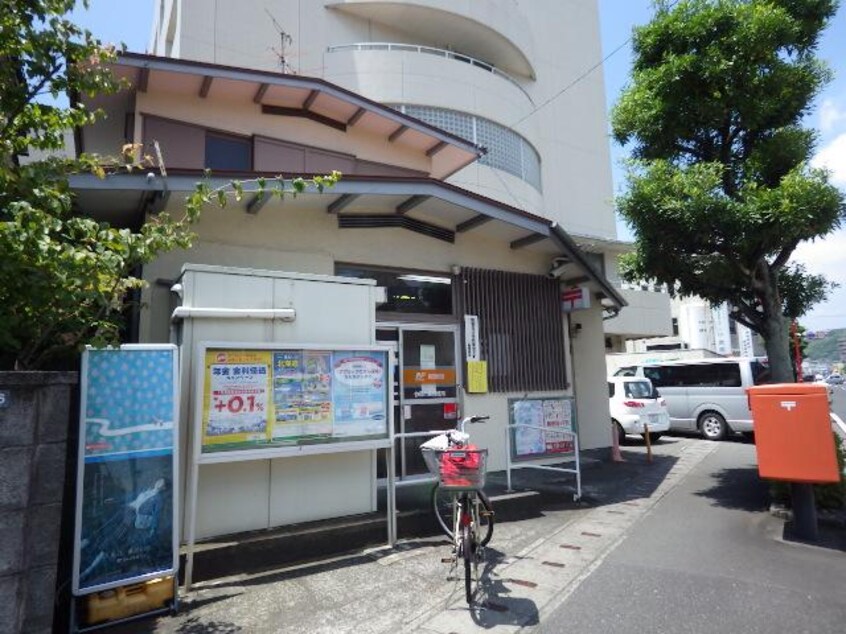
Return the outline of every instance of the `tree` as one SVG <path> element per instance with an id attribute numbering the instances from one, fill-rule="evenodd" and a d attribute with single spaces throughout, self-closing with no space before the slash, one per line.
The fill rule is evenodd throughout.
<path id="1" fill-rule="evenodd" d="M 118 160 L 85 154 L 72 158 L 49 157 L 28 162 L 26 154 L 61 152 L 67 131 L 95 122 L 103 114 L 86 108 L 79 95 L 109 94 L 122 88 L 106 66 L 117 54 L 66 18 L 76 0 L 6 0 L 0 13 L 0 262 L 0 369 L 39 369 L 66 365 L 85 344 L 101 345 L 118 343 L 128 292 L 145 284 L 137 275 L 141 266 L 167 250 L 190 247 L 194 236 L 190 226 L 198 220 L 202 206 L 210 202 L 224 205 L 228 196 L 241 197 L 246 189 L 281 196 L 287 191 L 297 194 L 311 185 L 320 190 L 336 181 L 341 174 L 306 179 L 235 182 L 213 190 L 204 179 L 186 202 L 177 219 L 165 212 L 150 218 L 137 230 L 112 226 L 75 213 L 67 175 L 85 171 L 103 177 L 108 170 L 131 170 L 146 165 L 145 159 L 136 159 L 137 147 L 125 146 Z"/>
<path id="2" fill-rule="evenodd" d="M 697 295 L 715 304 L 727 302 L 733 307 L 731 317 L 763 336 L 775 382 L 794 380 L 788 347 L 788 323 L 825 297 L 831 286 L 822 276 L 812 275 L 790 259 L 798 243 L 828 234 L 841 224 L 844 214 L 844 195 L 829 183 L 827 173 L 807 167 L 815 142 L 814 132 L 800 127 L 814 97 L 829 78 L 829 71 L 815 56 L 819 34 L 837 9 L 838 0 L 683 0 L 677 4 L 659 3 L 653 20 L 633 35 L 634 63 L 631 81 L 612 111 L 613 134 L 618 143 L 632 143 L 633 159 L 628 173 L 629 189 L 618 201 L 620 212 L 636 233 L 636 248 L 621 261 L 622 272 L 628 279 L 653 279 L 682 296 Z"/>

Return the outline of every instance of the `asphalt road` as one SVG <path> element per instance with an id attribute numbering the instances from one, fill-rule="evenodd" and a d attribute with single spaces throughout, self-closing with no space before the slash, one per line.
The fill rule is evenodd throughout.
<path id="1" fill-rule="evenodd" d="M 837 546 L 819 547 L 784 540 L 783 522 L 769 514 L 766 486 L 757 478 L 754 445 L 725 441 L 659 502 L 563 603 L 545 617 L 535 631 L 543 633 L 576 632 L 724 633 L 728 632 L 761 633 L 789 632 L 840 633 L 846 631 L 846 538 L 842 530 L 834 535 Z"/>
<path id="2" fill-rule="evenodd" d="M 840 385 L 842 386 L 835 386 L 832 395 L 831 409 L 842 421 L 846 422 L 846 386 Z M 838 427 L 838 431 L 845 442 L 846 440 L 846 430 L 841 427 Z"/>

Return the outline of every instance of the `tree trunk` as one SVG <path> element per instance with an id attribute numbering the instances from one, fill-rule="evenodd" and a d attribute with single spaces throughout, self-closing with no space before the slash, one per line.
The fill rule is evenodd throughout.
<path id="1" fill-rule="evenodd" d="M 781 313 L 779 306 L 777 311 L 771 312 L 766 321 L 763 336 L 767 353 L 773 383 L 791 383 L 795 381 L 793 366 L 789 346 L 788 321 Z"/>

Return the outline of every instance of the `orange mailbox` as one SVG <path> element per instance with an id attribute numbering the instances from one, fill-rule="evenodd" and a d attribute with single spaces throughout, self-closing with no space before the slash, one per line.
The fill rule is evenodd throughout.
<path id="1" fill-rule="evenodd" d="M 827 387 L 820 385 L 796 383 L 754 386 L 747 390 L 753 418 L 759 471 L 760 477 L 797 482 L 810 483 L 839 482 L 840 476 L 837 463 L 829 410 Z"/>

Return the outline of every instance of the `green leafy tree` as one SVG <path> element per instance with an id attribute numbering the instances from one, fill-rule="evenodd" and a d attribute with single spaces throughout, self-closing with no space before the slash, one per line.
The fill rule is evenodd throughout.
<path id="1" fill-rule="evenodd" d="M 247 190 L 280 196 L 335 184 L 339 173 L 308 180 L 257 179 L 213 188 L 203 179 L 181 209 L 178 218 L 165 213 L 150 218 L 139 230 L 111 226 L 74 212 L 67 175 L 87 171 L 102 177 L 109 171 L 139 168 L 136 147 L 126 146 L 117 160 L 88 155 L 71 158 L 48 157 L 63 149 L 66 134 L 74 128 L 89 125 L 104 114 L 86 107 L 80 96 L 111 93 L 122 88 L 106 66 L 117 54 L 66 17 L 76 0 L 5 0 L 0 15 L 0 263 L 0 369 L 41 369 L 66 365 L 85 344 L 101 345 L 118 343 L 128 293 L 145 283 L 137 276 L 141 266 L 167 250 L 190 247 L 194 236 L 191 230 L 205 204 L 224 204 L 229 196 L 239 199 Z M 70 103 L 61 106 L 63 97 L 70 97 Z M 49 158 L 34 160 L 36 152 Z"/>
<path id="2" fill-rule="evenodd" d="M 636 250 L 621 261 L 623 274 L 630 279 L 654 279 L 681 296 L 697 295 L 714 303 L 729 302 L 733 318 L 763 336 L 775 381 L 794 380 L 788 347 L 788 323 L 825 297 L 832 285 L 789 259 L 799 243 L 824 236 L 840 226 L 844 213 L 844 195 L 829 183 L 826 173 L 807 166 L 815 144 L 814 132 L 800 127 L 813 99 L 829 78 L 828 70 L 815 56 L 819 34 L 837 10 L 837 0 L 683 0 L 677 4 L 659 3 L 651 23 L 635 30 L 633 77 L 612 112 L 613 135 L 618 142 L 631 145 L 633 156 L 629 173 L 629 191 L 618 200 L 619 211 L 636 233 Z"/>

